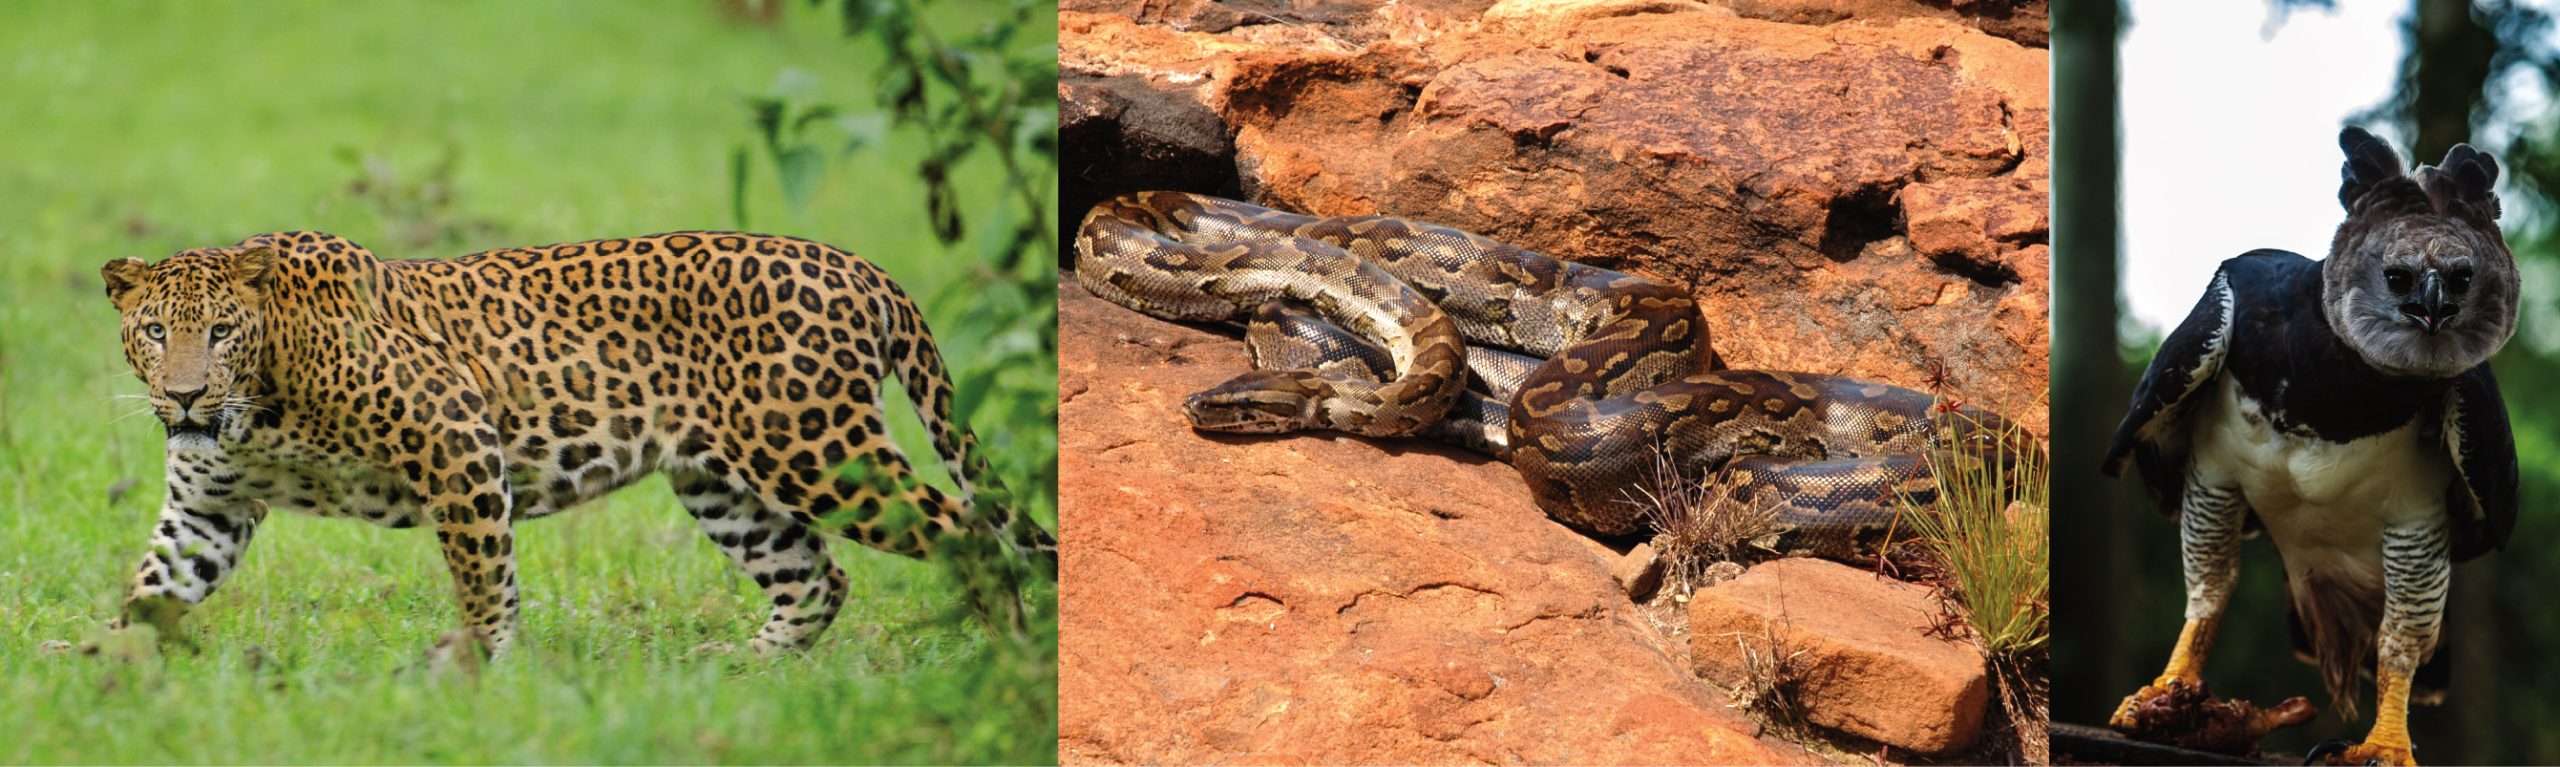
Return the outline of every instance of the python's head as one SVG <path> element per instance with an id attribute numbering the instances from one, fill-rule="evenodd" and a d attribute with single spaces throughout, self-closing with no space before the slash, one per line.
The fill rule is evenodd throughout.
<path id="1" fill-rule="evenodd" d="M 1215 432 L 1273 434 L 1318 427 L 1322 402 L 1334 394 L 1324 380 L 1309 371 L 1254 370 L 1191 396 L 1184 404 L 1185 413 L 1195 429 Z"/>
<path id="2" fill-rule="evenodd" d="M 122 345 L 130 368 L 148 388 L 148 405 L 164 426 L 172 447 L 207 447 L 221 430 L 246 414 L 263 387 L 266 357 L 264 305 L 278 256 L 272 247 L 258 245 L 229 248 L 188 250 L 153 265 L 131 257 L 108 262 L 101 268 L 107 294 L 120 314 Z"/>

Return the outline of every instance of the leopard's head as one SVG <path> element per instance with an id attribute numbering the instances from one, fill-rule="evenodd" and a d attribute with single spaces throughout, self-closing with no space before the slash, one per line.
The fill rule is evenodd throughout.
<path id="1" fill-rule="evenodd" d="M 215 437 L 250 412 L 265 388 L 268 348 L 265 342 L 265 303 L 278 256 L 272 246 L 252 245 L 230 248 L 189 250 L 153 265 L 132 257 L 111 261 L 101 267 L 107 294 L 121 315 L 122 345 L 130 368 L 148 388 L 148 403 L 164 426 L 172 449 L 211 447 Z"/>

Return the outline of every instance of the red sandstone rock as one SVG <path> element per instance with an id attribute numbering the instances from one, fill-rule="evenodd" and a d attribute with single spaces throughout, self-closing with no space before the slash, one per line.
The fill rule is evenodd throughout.
<path id="1" fill-rule="evenodd" d="M 1185 21 L 1207 12 L 1152 0 L 1093 0 L 1062 15 L 1062 64 L 1068 77 L 1126 77 L 1189 98 L 1230 127 L 1238 192 L 1265 205 L 1324 215 L 1387 213 L 1456 226 L 1556 256 L 1688 284 L 1701 298 L 1718 354 L 1732 366 L 1847 374 L 1918 387 L 1942 366 L 1961 396 L 2045 432 L 2048 156 L 2047 53 L 1966 25 L 2006 13 L 2040 19 L 2041 4 L 1974 1 L 1946 9 L 1900 0 L 1823 3 L 1712 3 L 1695 0 L 1505 0 L 1491 5 L 1330 2 L 1213 34 Z M 1068 141 L 1069 166 L 1105 167 L 1095 149 Z M 1134 191 L 1099 183 L 1076 199 Z"/>
<path id="2" fill-rule="evenodd" d="M 1920 387 L 1942 363 L 1960 396 L 2045 432 L 2049 135 L 2042 3 L 2029 0 L 1325 0 L 1254 5 L 1177 0 L 1068 0 L 1061 15 L 1063 200 L 1077 208 L 1110 195 L 1172 185 L 1320 215 L 1386 213 L 1465 228 L 1564 258 L 1676 281 L 1699 295 L 1718 352 L 1730 365 L 1853 375 Z M 1509 468 L 1437 445 L 1313 435 L 1255 439 L 1195 435 L 1181 424 L 1180 398 L 1246 368 L 1237 341 L 1146 319 L 1067 288 L 1061 305 L 1062 758 L 1070 762 L 1802 762 L 1803 752 L 1755 740 L 1718 693 L 1690 676 L 1611 578 L 1612 554 L 1540 515 Z M 1959 744 L 1974 738 L 1988 693 L 1976 655 L 1970 719 L 1949 705 L 1940 731 L 1864 700 L 1824 714 L 1844 729 L 1894 722 L 1909 743 Z"/>
<path id="3" fill-rule="evenodd" d="M 1255 440 L 1193 433 L 1178 410 L 1183 396 L 1247 369 L 1240 341 L 1154 320 L 1091 297 L 1070 284 L 1061 298 L 1061 758 L 1068 763 L 1807 763 L 1802 750 L 1755 738 L 1756 727 L 1729 710 L 1722 693 L 1689 675 L 1620 590 L 1599 547 L 1540 514 L 1509 467 L 1429 443 L 1305 435 Z"/>
<path id="4" fill-rule="evenodd" d="M 1919 0 L 1715 0 L 1716 5 L 1728 7 L 1744 17 L 1802 24 L 1835 24 L 1854 21 L 1885 22 L 1907 18 L 1933 18 L 1954 20 L 1990 34 L 2035 47 L 2047 47 L 2049 39 L 2048 4 L 2042 0 L 1941 0 L 1932 3 Z"/>
<path id="5" fill-rule="evenodd" d="M 1786 559 L 1755 566 L 1738 579 L 1696 592 L 1690 601 L 1691 658 L 1697 673 L 1720 684 L 1738 685 L 1745 679 L 1745 650 L 1787 656 L 1797 698 L 1811 723 L 1921 753 L 1945 753 L 1970 746 L 1980 733 L 1991 693 L 1984 657 L 1970 642 L 1948 639 L 1933 630 L 1942 612 L 1929 589 L 1880 578 L 1870 573 L 1823 560 Z"/>

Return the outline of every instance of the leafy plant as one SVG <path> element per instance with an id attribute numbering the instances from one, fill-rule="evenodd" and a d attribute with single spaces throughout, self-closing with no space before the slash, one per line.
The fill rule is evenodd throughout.
<path id="1" fill-rule="evenodd" d="M 892 152 L 912 166 L 926 193 L 913 203 L 940 245 L 971 262 L 970 274 L 917 297 L 941 345 L 956 388 L 953 415 L 980 435 L 973 469 L 1002 479 L 979 488 L 967 529 L 933 540 L 934 558 L 968 598 L 935 620 L 948 625 L 974 618 L 992 631 L 956 688 L 932 695 L 927 718 L 948 718 L 969 753 L 1012 752 L 1018 761 L 1055 760 L 1057 617 L 1055 583 L 985 533 L 990 509 L 1007 508 L 1036 520 L 1055 516 L 1057 475 L 1056 239 L 1050 220 L 1056 189 L 1056 66 L 1052 4 L 1015 0 L 969 15 L 931 13 L 932 0 L 845 0 L 833 4 L 846 35 L 884 54 L 854 75 L 885 83 L 875 104 L 864 107 L 815 99 L 818 74 L 785 69 L 771 93 L 748 102 L 758 141 L 732 151 L 732 213 L 740 228 L 747 227 L 749 190 L 758 153 L 773 171 L 786 203 L 797 212 L 822 182 L 832 159 L 863 152 Z M 964 188 L 954 170 L 963 163 L 987 161 L 1001 168 L 999 189 Z M 946 37 L 936 24 L 956 17 L 975 24 L 966 34 Z M 842 470 L 857 481 L 881 482 L 884 476 L 857 463 Z M 885 508 L 881 526 L 923 525 L 922 518 L 892 518 Z"/>
<path id="2" fill-rule="evenodd" d="M 1011 0 L 966 16 L 976 27 L 956 38 L 937 31 L 932 0 L 817 0 L 813 5 L 833 5 L 848 37 L 864 38 L 885 55 L 856 75 L 886 83 L 870 109 L 813 99 L 817 75 L 785 69 L 772 93 L 748 102 L 760 144 L 733 151 L 733 216 L 746 227 L 752 154 L 759 151 L 772 167 L 788 205 L 799 208 L 826 174 L 830 156 L 881 151 L 895 139 L 920 139 L 923 150 L 911 153 L 915 173 L 928 190 L 918 204 L 938 242 L 975 260 L 971 278 L 951 281 L 922 300 L 946 346 L 974 349 L 976 354 L 949 360 L 957 390 L 956 415 L 965 422 L 1003 424 L 1002 437 L 984 445 L 998 474 L 1015 480 L 1014 497 L 1030 506 L 1054 509 L 1056 477 L 1056 236 L 1049 218 L 1054 207 L 1058 158 L 1055 42 L 1052 4 Z M 983 156 L 1001 167 L 1001 190 L 970 190 L 955 184 L 955 166 Z"/>

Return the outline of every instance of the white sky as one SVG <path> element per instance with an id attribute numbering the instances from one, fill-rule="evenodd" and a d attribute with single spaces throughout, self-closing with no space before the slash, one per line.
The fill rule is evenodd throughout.
<path id="1" fill-rule="evenodd" d="M 2335 198 L 2342 155 L 2335 140 L 2346 116 L 2380 103 L 2393 91 L 2402 54 L 2401 28 L 2409 3 L 2350 0 L 2334 11 L 2298 10 L 2272 31 L 2266 2 L 2136 2 L 2128 12 L 2131 24 L 2121 44 L 2120 76 L 2123 137 L 2123 289 L 2132 321 L 2163 335 L 2193 308 L 2218 262 L 2254 248 L 2273 246 L 2320 259 L 2343 213 Z M 2366 125 L 2405 154 L 2406 144 L 2386 125 Z"/>
<path id="2" fill-rule="evenodd" d="M 2277 26 L 2266 2 L 2154 2 L 2135 2 L 2121 47 L 2120 76 L 2124 138 L 2122 282 L 2129 324 L 2163 335 L 2193 307 L 2216 263 L 2256 247 L 2282 248 L 2320 259 L 2343 212 L 2335 198 L 2342 157 L 2334 138 L 2348 116 L 2380 104 L 2396 86 L 2408 2 L 2346 0 L 2334 11 L 2297 10 Z M 2525 295 L 2518 339 L 2546 353 L 2560 352 L 2560 260 L 2520 259 Z M 2553 99 L 2529 73 L 2517 72 L 2502 86 L 2509 110 L 2475 133 L 2475 142 L 2494 154 L 2530 122 L 2543 132 L 2560 114 L 2547 108 Z M 2503 221 L 2511 231 L 2526 216 L 2560 213 L 2530 210 L 2510 200 Z M 2405 153 L 2405 141 L 2389 125 L 2365 124 Z M 2535 0 L 2547 10 L 2560 6 L 2560 0 Z"/>

